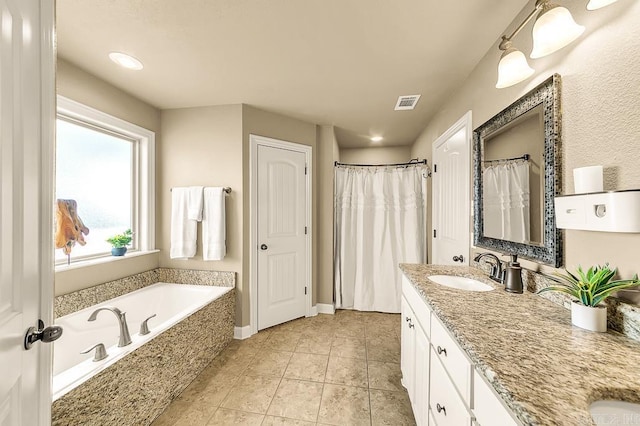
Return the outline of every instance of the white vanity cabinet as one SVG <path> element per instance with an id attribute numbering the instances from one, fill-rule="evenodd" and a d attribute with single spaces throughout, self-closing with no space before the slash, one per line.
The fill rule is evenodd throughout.
<path id="1" fill-rule="evenodd" d="M 429 341 L 430 323 L 430 312 L 427 307 L 411 284 L 403 277 L 401 348 L 401 360 L 402 382 L 408 392 L 417 426 L 428 425 L 429 393 L 430 347 Z"/>
<path id="2" fill-rule="evenodd" d="M 403 276 L 402 285 L 402 309 L 401 357 L 402 382 L 408 392 L 417 426 L 456 426 L 478 424 L 485 426 L 515 426 L 519 424 L 496 393 L 474 368 L 469 358 L 437 316 L 430 311 L 425 302 L 407 278 Z"/>

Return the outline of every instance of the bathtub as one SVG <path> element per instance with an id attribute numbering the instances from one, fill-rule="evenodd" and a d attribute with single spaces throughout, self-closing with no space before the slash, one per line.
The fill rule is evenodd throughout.
<path id="1" fill-rule="evenodd" d="M 114 364 L 143 345 L 153 340 L 159 335 L 232 290 L 230 287 L 161 283 L 157 283 L 59 318 L 55 321 L 56 325 L 62 326 L 64 331 L 60 339 L 54 343 L 53 388 L 53 401 L 57 400 Z M 92 322 L 86 321 L 93 311 L 104 306 L 114 306 L 125 312 L 132 343 L 124 347 L 117 347 L 119 334 L 118 320 L 112 312 L 104 311 L 99 313 L 96 320 Z M 84 355 L 80 352 L 98 343 L 104 343 L 108 354 L 108 358 L 97 362 L 93 361 L 95 350 Z M 150 333 L 142 336 L 138 333 L 142 321 L 154 314 L 157 316 L 148 321 Z"/>

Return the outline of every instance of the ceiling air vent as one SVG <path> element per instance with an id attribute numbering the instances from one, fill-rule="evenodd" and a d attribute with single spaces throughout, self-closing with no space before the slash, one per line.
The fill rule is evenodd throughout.
<path id="1" fill-rule="evenodd" d="M 413 110 L 415 107 L 421 95 L 405 95 L 399 97 L 394 109 L 395 110 Z"/>

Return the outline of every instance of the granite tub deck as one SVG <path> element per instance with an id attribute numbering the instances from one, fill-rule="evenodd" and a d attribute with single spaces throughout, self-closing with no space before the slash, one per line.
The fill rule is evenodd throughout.
<path id="1" fill-rule="evenodd" d="M 57 400 L 52 405 L 52 425 L 149 425 L 186 387 L 233 339 L 236 293 L 234 272 L 225 272 L 157 269 L 56 298 L 56 313 L 76 310 L 113 297 L 144 287 L 159 279 L 183 283 L 232 287 L 228 292 L 160 334 Z"/>
<path id="2" fill-rule="evenodd" d="M 481 270 L 470 267 L 443 266 L 416 264 L 401 264 L 401 269 L 427 304 L 457 340 L 476 368 L 489 382 L 520 421 L 526 425 L 593 425 L 588 408 L 593 401 L 601 399 L 620 399 L 632 402 L 640 402 L 640 343 L 615 332 L 599 333 L 586 331 L 571 325 L 570 311 L 533 293 L 513 294 L 503 291 L 503 287 L 491 281 Z M 427 277 L 436 274 L 456 275 L 477 279 L 496 288 L 493 292 L 472 292 L 449 288 L 430 282 Z"/>

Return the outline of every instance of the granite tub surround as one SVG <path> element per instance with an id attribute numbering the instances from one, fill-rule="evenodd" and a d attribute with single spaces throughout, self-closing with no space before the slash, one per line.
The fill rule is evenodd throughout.
<path id="1" fill-rule="evenodd" d="M 593 401 L 601 399 L 619 399 L 640 403 L 640 343 L 615 332 L 595 333 L 571 326 L 569 310 L 533 293 L 513 294 L 503 291 L 503 287 L 489 280 L 484 272 L 474 267 L 403 264 L 399 267 L 421 295 L 427 305 L 448 329 L 471 360 L 475 367 L 488 381 L 520 421 L 526 425 L 542 425 L 561 424 L 586 425 L 593 424 L 588 408 Z M 427 277 L 436 274 L 454 275 L 473 278 L 493 286 L 497 290 L 486 292 L 475 292 L 453 289 L 430 282 Z"/>
<path id="2" fill-rule="evenodd" d="M 181 284 L 191 284 L 230 287 L 235 287 L 235 272 L 158 268 L 101 284 L 92 287 L 56 297 L 54 301 L 54 312 L 56 318 L 66 315 L 128 293 L 158 282 L 163 282 Z"/>
<path id="3" fill-rule="evenodd" d="M 126 356 L 54 402 L 52 406 L 52 425 L 149 425 L 187 386 L 233 339 L 236 294 L 233 289 Z"/>

